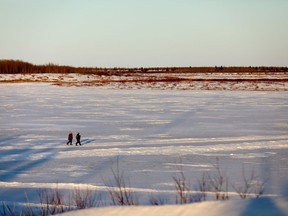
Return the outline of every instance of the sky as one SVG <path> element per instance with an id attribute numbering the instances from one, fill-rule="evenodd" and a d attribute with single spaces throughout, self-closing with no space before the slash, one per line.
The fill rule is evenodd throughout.
<path id="1" fill-rule="evenodd" d="M 0 0 L 0 59 L 16 59 L 30 62 L 34 64 L 46 64 L 50 63 L 82 67 L 162 67 L 195 66 L 288 66 L 288 0 L 131 0 Z"/>

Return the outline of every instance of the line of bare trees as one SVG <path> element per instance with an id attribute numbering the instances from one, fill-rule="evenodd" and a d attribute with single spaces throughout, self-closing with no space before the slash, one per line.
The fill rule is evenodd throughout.
<path id="1" fill-rule="evenodd" d="M 10 206 L 4 202 L 0 203 L 0 216 L 30 216 L 39 215 L 46 216 L 58 214 L 74 210 L 105 206 L 135 206 L 140 205 L 137 192 L 132 187 L 129 179 L 120 168 L 120 162 L 117 156 L 116 168 L 111 168 L 113 176 L 107 179 L 103 179 L 105 185 L 108 191 L 108 199 L 103 198 L 99 191 L 87 187 L 85 188 L 76 187 L 71 193 L 66 194 L 56 186 L 56 188 L 38 189 L 39 203 L 38 207 L 34 206 L 30 203 L 28 195 L 26 193 L 26 205 L 20 209 L 16 209 L 16 204 Z M 218 157 L 215 163 L 212 164 L 214 168 L 210 171 L 204 172 L 202 176 L 194 186 L 186 175 L 181 158 L 180 159 L 180 164 L 176 173 L 172 177 L 175 188 L 175 204 L 185 204 L 205 201 L 210 200 L 224 201 L 230 199 L 229 195 L 234 192 L 227 190 L 230 183 L 227 173 L 221 168 Z M 231 184 L 236 193 L 242 199 L 253 197 L 258 198 L 262 196 L 265 190 L 264 186 L 269 179 L 262 181 L 260 177 L 252 170 L 250 174 L 246 172 L 243 165 L 242 172 L 243 181 L 236 184 Z M 151 192 L 149 199 L 150 205 L 160 205 L 171 204 L 168 197 L 158 196 Z"/>

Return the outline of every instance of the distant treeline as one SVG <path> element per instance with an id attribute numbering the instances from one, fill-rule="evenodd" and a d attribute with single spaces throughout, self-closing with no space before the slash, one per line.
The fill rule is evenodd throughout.
<path id="1" fill-rule="evenodd" d="M 288 73 L 288 67 L 268 67 L 264 66 L 256 67 L 226 67 L 222 66 L 206 67 L 167 67 L 131 68 L 98 68 L 80 67 L 62 66 L 53 64 L 39 65 L 34 65 L 30 63 L 18 60 L 0 60 L 0 74 L 11 74 L 34 73 L 88 73 L 108 75 L 113 75 L 131 73 L 167 73 L 171 72 L 178 73 L 233 73 L 255 73 L 253 72 L 262 73 L 272 72 L 284 73 Z"/>
<path id="2" fill-rule="evenodd" d="M 30 73 L 71 73 L 76 72 L 73 67 L 65 66 L 60 66 L 52 64 L 42 65 L 34 65 L 30 63 L 21 61 L 19 60 L 0 60 L 0 73 L 5 74 L 11 74 Z"/>

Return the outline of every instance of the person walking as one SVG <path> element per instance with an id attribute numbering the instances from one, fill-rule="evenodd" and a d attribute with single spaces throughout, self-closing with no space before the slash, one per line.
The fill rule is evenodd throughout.
<path id="1" fill-rule="evenodd" d="M 78 132 L 76 136 L 76 147 L 78 143 L 81 147 L 81 141 L 80 143 L 81 136 L 79 132 Z"/>
<path id="2" fill-rule="evenodd" d="M 73 137 L 73 133 L 71 132 L 70 131 L 68 135 L 68 139 L 67 146 L 70 142 L 70 145 L 72 145 Z"/>

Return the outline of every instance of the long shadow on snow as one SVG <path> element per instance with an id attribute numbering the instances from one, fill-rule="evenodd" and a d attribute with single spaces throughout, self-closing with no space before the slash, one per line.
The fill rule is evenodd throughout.
<path id="1" fill-rule="evenodd" d="M 246 143 L 248 142 L 252 144 L 256 142 L 273 141 L 279 141 L 284 139 L 282 138 L 267 139 L 263 138 L 264 139 L 259 139 L 255 140 L 251 139 L 241 140 L 229 140 L 225 141 L 221 140 L 219 141 L 211 139 L 212 140 L 203 141 L 199 141 L 190 143 L 186 141 L 186 142 L 181 143 L 181 142 L 172 143 L 174 142 L 168 143 L 167 144 L 164 140 L 163 143 L 158 144 L 154 144 L 152 140 L 151 143 L 145 143 L 145 141 L 142 142 L 144 143 L 139 144 L 138 145 L 139 141 L 136 142 L 138 143 L 134 145 L 132 141 L 127 141 L 132 144 L 120 144 L 116 145 L 113 143 L 125 143 L 125 140 L 124 142 L 118 141 L 120 142 L 110 142 L 114 144 L 112 145 L 107 145 L 97 144 L 97 146 L 87 146 L 86 144 L 92 143 L 92 142 L 96 140 L 97 139 L 94 139 L 88 142 L 84 143 L 82 142 L 83 145 L 86 145 L 84 150 L 91 149 L 103 149 L 120 148 L 124 149 L 127 148 L 131 148 L 152 147 L 161 147 L 166 146 L 164 147 L 170 146 L 174 146 L 172 147 L 179 146 L 196 146 L 194 147 L 201 146 L 215 145 L 232 144 L 237 144 Z M 154 139 L 157 140 L 159 139 Z M 100 143 L 102 142 L 101 140 Z"/>
<path id="2" fill-rule="evenodd" d="M 110 186 L 117 186 L 112 184 L 114 183 L 113 171 L 116 172 L 117 168 L 117 161 L 119 162 L 120 170 L 121 171 L 122 160 L 124 160 L 126 156 L 118 155 L 116 156 L 110 156 L 105 158 L 98 161 L 93 168 L 94 170 L 85 174 L 84 174 L 77 178 L 76 177 L 74 183 L 82 183 L 95 184 L 104 185 L 108 184 Z M 99 179 L 103 179 L 98 182 L 95 180 Z"/>
<path id="3" fill-rule="evenodd" d="M 3 146 L 7 147 L 5 146 L 10 146 L 10 143 L 14 143 L 14 140 L 16 143 L 17 139 L 18 138 L 12 137 L 6 137 L 4 138 L 0 138 L 0 144 L 1 148 Z"/>
<path id="4" fill-rule="evenodd" d="M 244 210 L 238 214 L 241 216 L 262 215 L 272 215 L 283 216 L 287 216 L 287 212 L 284 212 L 284 210 L 278 207 L 272 199 L 267 197 L 263 197 L 265 198 L 257 198 L 251 199 L 246 207 L 246 209 L 242 209 Z"/>
<path id="5" fill-rule="evenodd" d="M 52 159 L 56 156 L 56 152 L 51 152 L 47 154 L 47 149 L 42 149 L 35 151 L 36 150 L 27 149 L 29 150 L 24 150 L 25 154 L 24 156 L 22 154 L 15 158 L 14 157 L 14 161 L 6 161 L 0 162 L 0 166 L 3 171 L 0 170 L 1 171 L 0 176 L 0 180 L 3 181 L 8 181 L 13 179 L 18 175 L 26 172 L 30 170 L 34 167 L 36 167 Z M 25 155 L 40 154 L 42 153 L 46 153 L 42 158 L 34 160 L 30 160 L 26 158 L 25 157 Z"/>
<path id="6" fill-rule="evenodd" d="M 97 140 L 95 139 L 85 139 L 81 140 L 81 142 L 83 145 L 91 143 Z"/>
<path id="7" fill-rule="evenodd" d="M 2 150 L 1 152 L 1 156 L 5 156 L 14 155 L 23 154 L 23 153 L 31 151 L 31 149 L 11 149 L 7 150 Z"/>

